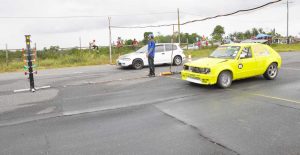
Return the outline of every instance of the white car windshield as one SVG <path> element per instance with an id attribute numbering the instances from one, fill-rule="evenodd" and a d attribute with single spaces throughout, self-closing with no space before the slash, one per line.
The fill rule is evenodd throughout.
<path id="1" fill-rule="evenodd" d="M 222 47 L 218 47 L 209 57 L 218 58 L 225 58 L 234 59 L 237 55 L 240 49 L 240 47 L 238 46 L 220 46 Z"/>
<path id="2" fill-rule="evenodd" d="M 147 52 L 148 48 L 147 44 L 146 46 L 144 46 L 136 51 L 136 53 L 143 53 Z"/>

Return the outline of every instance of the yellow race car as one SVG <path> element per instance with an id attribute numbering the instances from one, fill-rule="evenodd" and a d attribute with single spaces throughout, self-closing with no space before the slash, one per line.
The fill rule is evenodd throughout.
<path id="1" fill-rule="evenodd" d="M 219 87 L 224 88 L 230 87 L 233 80 L 237 80 L 260 75 L 263 75 L 266 79 L 271 80 L 275 79 L 277 76 L 282 63 L 280 55 L 273 49 L 267 45 L 255 43 L 242 43 L 238 44 L 231 44 L 223 45 L 217 48 L 209 57 L 200 59 L 184 64 L 183 70 L 181 72 L 181 76 L 182 80 L 205 85 L 212 85 L 217 84 Z"/>

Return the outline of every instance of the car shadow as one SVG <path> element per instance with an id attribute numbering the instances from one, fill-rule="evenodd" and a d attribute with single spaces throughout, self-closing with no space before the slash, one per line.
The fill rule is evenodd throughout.
<path id="1" fill-rule="evenodd" d="M 134 69 L 132 66 L 124 67 L 117 66 L 117 69 L 122 70 L 126 70 L 124 71 L 129 70 L 129 71 L 132 70 L 136 70 L 138 69 Z M 170 64 L 162 64 L 158 65 L 156 65 L 154 66 L 159 68 L 162 67 L 170 67 Z M 172 65 L 172 67 L 181 67 L 184 65 L 180 65 L 178 66 Z M 140 70 L 144 69 L 148 69 L 148 66 L 145 66 L 141 69 Z"/>
<path id="2" fill-rule="evenodd" d="M 253 77 L 244 79 L 237 80 L 232 82 L 232 85 L 228 88 L 241 88 L 246 89 L 250 87 L 250 86 L 259 85 L 263 85 L 267 83 L 265 82 L 270 82 L 273 80 L 267 80 L 262 76 L 255 76 L 257 77 Z M 199 88 L 209 90 L 217 90 L 222 89 L 217 86 L 217 84 L 213 85 L 203 85 L 190 82 L 189 81 L 188 85 L 193 88 Z"/>

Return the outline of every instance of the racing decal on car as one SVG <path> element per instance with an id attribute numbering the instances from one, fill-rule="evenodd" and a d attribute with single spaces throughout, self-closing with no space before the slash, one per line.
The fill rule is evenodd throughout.
<path id="1" fill-rule="evenodd" d="M 243 67 L 243 64 L 239 64 L 238 67 L 240 69 L 244 68 Z"/>

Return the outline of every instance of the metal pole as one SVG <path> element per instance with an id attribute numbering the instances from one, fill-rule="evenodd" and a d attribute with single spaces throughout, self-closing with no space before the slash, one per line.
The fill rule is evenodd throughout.
<path id="1" fill-rule="evenodd" d="M 179 37 L 178 35 L 178 40 L 179 46 L 181 42 L 180 35 L 180 19 L 179 8 L 177 8 L 178 22 L 178 31 Z"/>
<path id="2" fill-rule="evenodd" d="M 6 66 L 8 66 L 8 45 L 6 43 Z"/>
<path id="3" fill-rule="evenodd" d="M 187 51 L 188 49 L 189 42 L 187 37 L 187 39 Z"/>
<path id="4" fill-rule="evenodd" d="M 79 38 L 79 42 L 80 48 L 80 53 L 82 51 L 81 38 L 80 36 Z"/>
<path id="5" fill-rule="evenodd" d="M 38 53 L 36 43 L 34 43 L 35 53 L 36 55 L 35 56 L 37 63 L 38 67 L 39 65 Z"/>
<path id="6" fill-rule="evenodd" d="M 27 58 L 29 74 L 30 85 L 30 89 L 33 93 L 35 91 L 34 82 L 33 71 L 32 64 L 32 60 L 31 53 L 32 55 L 30 44 L 31 40 L 30 39 L 30 35 L 25 35 L 26 40 L 27 54 Z"/>
<path id="7" fill-rule="evenodd" d="M 170 65 L 171 63 L 170 68 L 170 72 L 172 72 L 172 68 L 173 62 L 172 63 L 173 59 L 173 49 L 174 35 L 174 23 L 173 25 L 173 32 L 171 41 L 172 51 L 171 56 L 171 60 Z"/>
<path id="8" fill-rule="evenodd" d="M 287 44 L 289 44 L 289 0 L 287 0 Z"/>
<path id="9" fill-rule="evenodd" d="M 111 38 L 111 17 L 108 17 L 109 25 L 109 48 L 110 60 L 110 64 L 112 64 L 112 51 Z"/>

